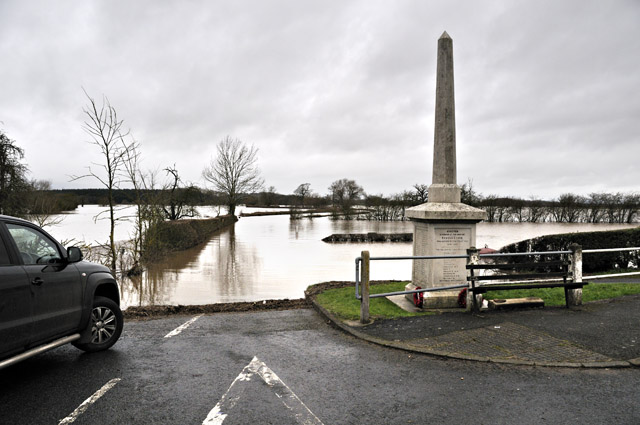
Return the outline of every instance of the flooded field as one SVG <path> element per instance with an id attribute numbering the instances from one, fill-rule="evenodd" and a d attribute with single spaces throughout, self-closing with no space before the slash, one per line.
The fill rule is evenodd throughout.
<path id="1" fill-rule="evenodd" d="M 355 259 L 364 250 L 369 250 L 372 256 L 403 256 L 412 254 L 412 243 L 324 243 L 321 239 L 335 233 L 397 233 L 412 232 L 412 222 L 385 222 L 332 220 L 327 217 L 291 221 L 287 215 L 242 218 L 232 227 L 225 229 L 201 246 L 173 254 L 163 262 L 151 266 L 141 277 L 121 281 L 123 305 L 203 304 L 271 299 L 300 298 L 308 285 L 333 280 L 355 280 Z M 636 227 L 632 225 L 545 223 L 479 223 L 477 229 L 477 246 L 497 249 L 507 244 L 532 237 L 549 234 L 603 230 Z M 59 240 L 107 241 L 108 221 L 94 221 L 93 217 L 104 208 L 96 206 L 86 206 L 67 216 L 61 224 L 47 230 Z M 411 275 L 411 261 L 372 262 L 371 275 L 372 280 L 398 279 L 409 280 Z M 128 239 L 132 223 L 123 220 L 117 227 L 117 239 Z M 217 210 L 202 208 L 201 214 L 215 216 Z M 125 216 L 134 210 L 124 208 L 120 214 Z M 248 212 L 256 210 L 244 208 Z"/>

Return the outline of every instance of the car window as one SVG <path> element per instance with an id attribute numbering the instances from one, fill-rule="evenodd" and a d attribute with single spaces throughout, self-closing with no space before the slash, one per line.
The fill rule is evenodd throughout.
<path id="1" fill-rule="evenodd" d="M 61 257 L 56 244 L 42 232 L 32 228 L 15 224 L 7 223 L 7 227 L 12 238 L 17 246 L 23 261 L 25 265 L 36 264 L 45 264 L 60 259 Z"/>

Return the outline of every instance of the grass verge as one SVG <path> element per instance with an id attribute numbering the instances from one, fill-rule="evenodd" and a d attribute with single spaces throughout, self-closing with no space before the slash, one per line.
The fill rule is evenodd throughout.
<path id="1" fill-rule="evenodd" d="M 620 296 L 636 294 L 640 293 L 640 284 L 626 283 L 590 283 L 583 288 L 583 302 L 587 302 L 605 299 L 615 298 Z M 542 288 L 541 289 L 525 290 L 495 291 L 485 293 L 485 299 L 498 299 L 513 298 L 536 297 L 542 298 L 545 302 L 545 306 L 565 306 L 564 288 Z"/>
<path id="2" fill-rule="evenodd" d="M 317 294 L 316 299 L 319 304 L 342 320 L 358 320 L 360 316 L 360 301 L 356 299 L 353 285 L 344 288 L 328 289 Z M 591 283 L 583 288 L 583 302 L 595 301 L 640 293 L 640 284 L 626 283 Z M 501 291 L 489 292 L 484 295 L 486 299 L 522 298 L 527 297 L 539 297 L 544 300 L 546 306 L 565 306 L 564 288 L 541 288 L 543 289 Z M 370 302 L 370 314 L 372 318 L 383 319 L 391 319 L 435 314 L 428 311 L 415 313 L 404 311 L 385 298 L 372 298 Z M 373 283 L 370 288 L 371 293 L 379 293 L 403 291 L 407 282 Z"/>
<path id="3" fill-rule="evenodd" d="M 360 317 L 360 301 L 355 298 L 355 294 L 353 285 L 348 287 L 325 290 L 317 295 L 316 300 L 323 307 L 341 319 L 346 320 L 358 320 Z M 393 303 L 385 298 L 372 298 L 370 301 L 370 316 L 373 318 L 381 318 L 390 319 L 402 317 L 422 316 L 435 313 L 426 311 L 416 313 L 404 311 Z M 376 283 L 370 285 L 370 294 L 403 291 L 407 282 L 388 282 L 386 283 Z"/>

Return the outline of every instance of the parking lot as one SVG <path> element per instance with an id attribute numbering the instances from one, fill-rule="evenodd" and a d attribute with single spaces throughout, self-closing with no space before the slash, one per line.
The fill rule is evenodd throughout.
<path id="1" fill-rule="evenodd" d="M 289 311 L 170 317 L 156 320 L 127 322 L 122 339 L 108 352 L 84 354 L 70 346 L 62 347 L 0 371 L 0 422 L 9 424 L 56 424 L 61 423 L 92 424 L 221 424 L 273 423 L 284 424 L 512 423 L 516 417 L 520 423 L 606 423 L 635 423 L 639 421 L 637 385 L 640 380 L 640 369 L 596 370 L 511 366 L 441 359 L 376 346 L 356 339 L 330 327 L 311 309 Z"/>

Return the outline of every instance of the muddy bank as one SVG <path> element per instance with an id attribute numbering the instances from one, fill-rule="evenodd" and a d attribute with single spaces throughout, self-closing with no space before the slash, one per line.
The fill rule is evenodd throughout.
<path id="1" fill-rule="evenodd" d="M 288 209 L 280 211 L 257 212 L 249 213 L 241 213 L 239 217 L 253 217 L 268 216 L 279 215 L 314 214 L 329 213 L 333 210 L 329 208 L 321 208 L 317 209 L 311 208 L 293 208 L 295 209 L 288 208 Z"/>
<path id="2" fill-rule="evenodd" d="M 351 281 L 330 281 L 316 284 L 309 286 L 305 291 L 305 296 L 307 300 L 329 289 L 342 288 L 352 286 L 350 287 L 355 287 L 355 282 Z"/>
<path id="3" fill-rule="evenodd" d="M 322 239 L 324 242 L 331 243 L 339 243 L 343 242 L 358 243 L 385 242 L 413 242 L 413 233 L 383 233 L 369 232 L 371 233 L 347 234 L 334 234 Z"/>
<path id="4" fill-rule="evenodd" d="M 187 306 L 181 305 L 173 306 L 169 305 L 161 306 L 130 306 L 123 312 L 125 319 L 143 319 L 148 318 L 163 317 L 171 315 L 181 315 L 204 314 L 227 312 L 240 312 L 270 310 L 284 310 L 305 308 L 309 308 L 310 306 L 306 299 L 285 299 L 281 300 L 270 300 L 251 302 L 225 303 L 202 305 L 191 305 Z"/>
<path id="5" fill-rule="evenodd" d="M 130 306 L 123 312 L 124 316 L 127 320 L 140 320 L 164 317 L 172 315 L 183 315 L 204 314 L 274 310 L 285 310 L 311 308 L 310 298 L 328 289 L 347 287 L 354 286 L 354 282 L 344 281 L 330 281 L 309 286 L 305 291 L 305 298 L 295 299 L 270 300 L 250 302 L 225 303 L 202 305 L 181 305 L 173 306 L 169 305 L 159 306 Z"/>

